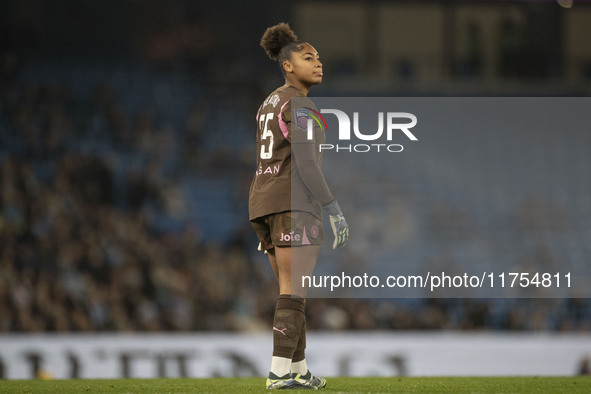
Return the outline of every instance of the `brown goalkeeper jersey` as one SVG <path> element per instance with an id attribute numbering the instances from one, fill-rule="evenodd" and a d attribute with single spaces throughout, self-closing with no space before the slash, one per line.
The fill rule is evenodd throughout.
<path id="1" fill-rule="evenodd" d="M 303 211 L 311 213 L 320 219 L 322 218 L 322 206 L 328 204 L 334 199 L 320 170 L 322 155 L 318 146 L 325 142 L 324 130 L 316 126 L 311 136 L 307 132 L 307 119 L 301 102 L 305 103 L 307 107 L 314 108 L 312 102 L 308 99 L 296 88 L 290 85 L 286 85 L 279 88 L 269 95 L 260 107 L 257 114 L 257 166 L 249 194 L 249 216 L 251 220 L 274 213 L 289 211 Z M 293 97 L 302 97 L 298 100 L 296 120 L 292 123 L 292 101 Z"/>

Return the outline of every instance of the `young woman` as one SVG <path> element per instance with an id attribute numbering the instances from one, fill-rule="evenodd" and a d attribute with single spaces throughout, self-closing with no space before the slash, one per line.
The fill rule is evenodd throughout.
<path id="1" fill-rule="evenodd" d="M 348 239 L 349 229 L 339 206 L 329 189 L 320 168 L 321 160 L 318 144 L 324 143 L 324 132 L 320 129 L 314 129 L 313 138 L 309 137 L 302 125 L 307 123 L 301 106 L 292 108 L 292 99 L 304 100 L 311 87 L 322 82 L 323 74 L 318 52 L 311 44 L 299 40 L 285 22 L 267 29 L 262 38 L 261 45 L 271 59 L 277 61 L 285 78 L 285 84 L 270 94 L 259 108 L 257 115 L 257 170 L 251 185 L 249 200 L 249 212 L 250 220 L 260 241 L 259 249 L 266 252 L 279 283 L 279 290 L 273 323 L 273 354 L 270 371 L 266 384 L 267 389 L 301 388 L 316 389 L 326 387 L 325 379 L 313 376 L 308 369 L 305 358 L 306 336 L 305 313 L 305 292 L 297 278 L 312 274 L 323 238 L 322 224 L 322 209 L 326 208 L 335 238 L 333 248 L 344 246 Z M 292 109 L 297 119 L 292 122 Z M 309 101 L 303 101 L 309 106 L 314 105 Z"/>

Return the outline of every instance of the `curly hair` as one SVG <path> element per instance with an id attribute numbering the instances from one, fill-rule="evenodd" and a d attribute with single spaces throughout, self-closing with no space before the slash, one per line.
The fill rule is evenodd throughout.
<path id="1" fill-rule="evenodd" d="M 260 44 L 270 58 L 275 61 L 278 61 L 283 72 L 282 62 L 290 58 L 292 52 L 301 50 L 300 45 L 305 43 L 299 40 L 288 24 L 283 22 L 274 26 L 267 28 L 262 37 Z"/>

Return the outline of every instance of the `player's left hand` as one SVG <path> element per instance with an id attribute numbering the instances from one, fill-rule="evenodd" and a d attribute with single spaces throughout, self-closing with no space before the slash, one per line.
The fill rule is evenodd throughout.
<path id="1" fill-rule="evenodd" d="M 325 207 L 329 216 L 329 219 L 334 236 L 333 249 L 335 249 L 338 247 L 343 247 L 347 244 L 349 236 L 349 227 L 343 214 L 336 200 L 335 200 L 329 204 Z"/>

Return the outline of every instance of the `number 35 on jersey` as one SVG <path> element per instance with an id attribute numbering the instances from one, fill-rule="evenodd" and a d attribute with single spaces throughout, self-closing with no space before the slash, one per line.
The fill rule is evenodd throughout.
<path id="1" fill-rule="evenodd" d="M 272 131 L 268 127 L 268 122 L 273 119 L 274 113 L 273 112 L 265 114 L 261 114 L 259 118 L 259 126 L 263 131 L 261 135 L 261 141 L 260 158 L 264 160 L 272 158 L 273 152 L 274 137 Z"/>

